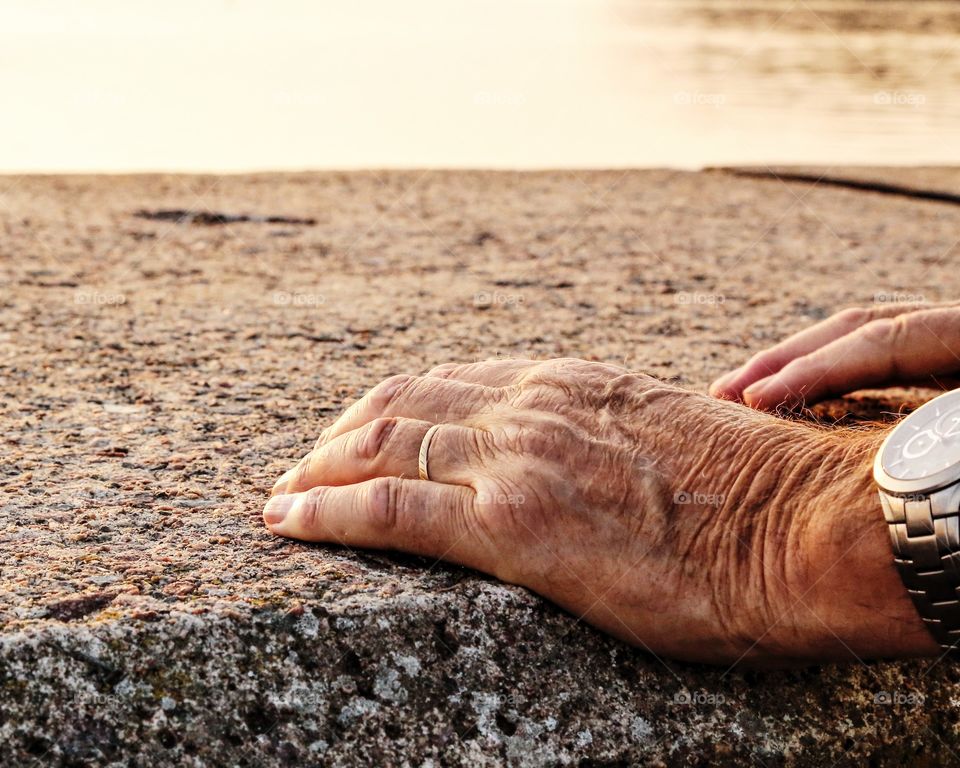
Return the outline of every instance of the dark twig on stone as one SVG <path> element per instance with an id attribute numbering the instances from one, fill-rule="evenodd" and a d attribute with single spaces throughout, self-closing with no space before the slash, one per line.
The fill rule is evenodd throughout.
<path id="1" fill-rule="evenodd" d="M 283 224 L 313 226 L 317 221 L 313 218 L 302 218 L 282 216 L 269 216 L 238 214 L 229 214 L 211 211 L 196 211 L 185 209 L 169 209 L 151 210 L 141 209 L 134 213 L 135 217 L 158 221 L 171 221 L 183 224 L 194 224 L 210 226 L 249 222 L 254 223 Z"/>

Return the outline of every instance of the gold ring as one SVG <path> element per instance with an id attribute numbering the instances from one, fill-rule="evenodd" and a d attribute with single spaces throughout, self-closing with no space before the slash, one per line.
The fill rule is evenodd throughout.
<path id="1" fill-rule="evenodd" d="M 435 424 L 430 427 L 425 434 L 421 443 L 418 462 L 419 478 L 422 480 L 430 480 L 428 468 L 428 455 L 430 444 L 435 433 L 441 425 Z"/>

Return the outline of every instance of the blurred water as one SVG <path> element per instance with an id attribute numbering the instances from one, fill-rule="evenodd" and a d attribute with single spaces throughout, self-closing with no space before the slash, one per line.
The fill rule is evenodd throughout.
<path id="1" fill-rule="evenodd" d="M 426 0 L 353 0 L 346 2 L 219 0 L 127 4 L 118 0 L 6 0 L 0 8 L 0 170 L 222 170 L 381 167 L 548 167 L 695 166 L 734 163 L 960 164 L 960 3 L 863 0 Z"/>

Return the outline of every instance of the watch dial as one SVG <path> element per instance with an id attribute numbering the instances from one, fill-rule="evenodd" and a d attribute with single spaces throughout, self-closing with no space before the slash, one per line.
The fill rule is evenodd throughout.
<path id="1" fill-rule="evenodd" d="M 960 390 L 956 390 L 931 402 L 909 416 L 895 429 L 885 447 L 881 459 L 882 466 L 888 475 L 899 480 L 920 480 L 960 463 Z"/>

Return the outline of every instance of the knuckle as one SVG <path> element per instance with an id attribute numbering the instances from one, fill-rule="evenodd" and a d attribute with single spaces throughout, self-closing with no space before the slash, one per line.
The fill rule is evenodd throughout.
<path id="1" fill-rule="evenodd" d="M 872 345 L 886 347 L 896 347 L 902 340 L 907 330 L 907 321 L 904 315 L 891 318 L 885 318 L 874 320 L 862 326 L 861 333 L 862 338 Z"/>
<path id="2" fill-rule="evenodd" d="M 634 387 L 649 377 L 632 373 L 615 365 L 575 359 L 563 358 L 533 366 L 520 380 L 512 393 L 513 405 L 551 412 L 568 405 L 580 408 L 589 405 L 596 406 L 592 393 L 612 386 L 617 389 L 616 382 L 628 383 Z"/>
<path id="3" fill-rule="evenodd" d="M 570 358 L 558 358 L 536 363 L 529 368 L 520 378 L 519 382 L 521 385 L 536 384 L 542 383 L 546 380 L 563 373 L 566 368 L 573 363 L 577 362 Z"/>
<path id="4" fill-rule="evenodd" d="M 536 411 L 555 412 L 569 403 L 571 399 L 571 388 L 564 384 L 562 378 L 557 381 L 550 379 L 526 377 L 521 383 L 505 391 L 505 399 L 515 408 L 523 410 L 528 409 Z"/>
<path id="5" fill-rule="evenodd" d="M 387 379 L 376 386 L 370 393 L 371 403 L 375 410 L 381 411 L 393 404 L 417 381 L 417 377 L 407 374 L 398 374 Z"/>
<path id="6" fill-rule="evenodd" d="M 380 455 L 397 425 L 399 420 L 395 417 L 378 417 L 368 424 L 359 438 L 357 451 L 360 458 L 367 459 L 373 459 Z"/>
<path id="7" fill-rule="evenodd" d="M 535 367 L 540 368 L 542 372 L 565 375 L 592 375 L 600 377 L 616 376 L 622 374 L 624 369 L 610 364 L 574 358 L 559 358 Z"/>
<path id="8" fill-rule="evenodd" d="M 599 364 L 573 357 L 565 357 L 553 360 L 554 367 L 566 370 L 570 369 L 575 370 L 584 369 Z"/>
<path id="9" fill-rule="evenodd" d="M 805 388 L 812 382 L 816 382 L 824 378 L 829 372 L 836 362 L 833 355 L 820 349 L 809 354 L 793 360 L 781 369 L 776 376 L 776 380 L 791 396 L 803 396 Z"/>
<path id="10" fill-rule="evenodd" d="M 545 421 L 540 421 L 531 426 L 518 432 L 515 445 L 522 455 L 536 456 L 543 459 L 559 461 L 565 463 L 569 460 L 569 456 L 583 449 L 583 439 L 571 424 L 565 421 L 551 418 Z"/>
<path id="11" fill-rule="evenodd" d="M 531 500 L 524 488 L 501 477 L 483 479 L 474 485 L 475 495 L 473 503 L 473 521 L 479 532 L 490 541 L 501 539 L 504 533 L 521 536 L 529 532 L 534 520 L 525 510 Z"/>
<path id="12" fill-rule="evenodd" d="M 504 443 L 501 431 L 498 429 L 496 433 L 485 427 L 478 425 L 472 427 L 455 427 L 448 431 L 442 430 L 438 433 L 444 435 L 444 457 L 447 461 L 466 462 L 466 466 L 472 471 L 478 471 L 482 468 L 494 465 L 503 452 Z"/>
<path id="13" fill-rule="evenodd" d="M 544 456 L 548 454 L 555 441 L 552 437 L 540 429 L 519 429 L 512 435 L 511 441 L 513 450 L 521 455 Z"/>
<path id="14" fill-rule="evenodd" d="M 455 363 L 446 363 L 433 367 L 427 374 L 428 377 L 437 378 L 451 378 L 459 370 L 459 365 Z"/>
<path id="15" fill-rule="evenodd" d="M 330 436 L 332 432 L 332 427 L 328 427 L 323 429 L 317 439 L 314 446 L 315 450 L 320 448 L 328 441 Z"/>
<path id="16" fill-rule="evenodd" d="M 300 521 L 302 526 L 305 530 L 312 531 L 320 530 L 322 527 L 322 520 L 323 502 L 327 489 L 322 487 L 316 487 L 307 492 L 304 496 L 300 511 Z"/>
<path id="17" fill-rule="evenodd" d="M 494 456 L 498 453 L 498 448 L 496 436 L 489 429 L 482 427 L 478 427 L 469 430 L 468 443 L 466 450 L 475 457 L 482 461 Z"/>
<path id="18" fill-rule="evenodd" d="M 479 482 L 475 487 L 476 493 L 475 502 L 477 511 L 489 519 L 492 515 L 494 520 L 503 512 L 507 502 L 508 495 L 504 489 L 504 484 L 495 480 L 490 479 Z"/>
<path id="19" fill-rule="evenodd" d="M 746 367 L 750 369 L 757 369 L 768 375 L 774 373 L 778 366 L 779 354 L 770 348 L 754 354 L 749 360 Z"/>
<path id="20" fill-rule="evenodd" d="M 309 487 L 309 483 L 311 474 L 311 458 L 313 454 L 311 453 L 299 461 L 294 470 L 292 481 L 292 486 L 295 488 Z"/>
<path id="21" fill-rule="evenodd" d="M 397 529 L 400 512 L 402 485 L 398 477 L 384 477 L 372 481 L 370 488 L 370 494 L 368 507 L 369 521 L 372 526 L 381 531 L 391 531 Z"/>
<path id="22" fill-rule="evenodd" d="M 862 307 L 849 307 L 835 314 L 834 317 L 837 322 L 852 329 L 859 327 L 869 322 L 873 319 L 874 314 L 871 309 Z"/>

